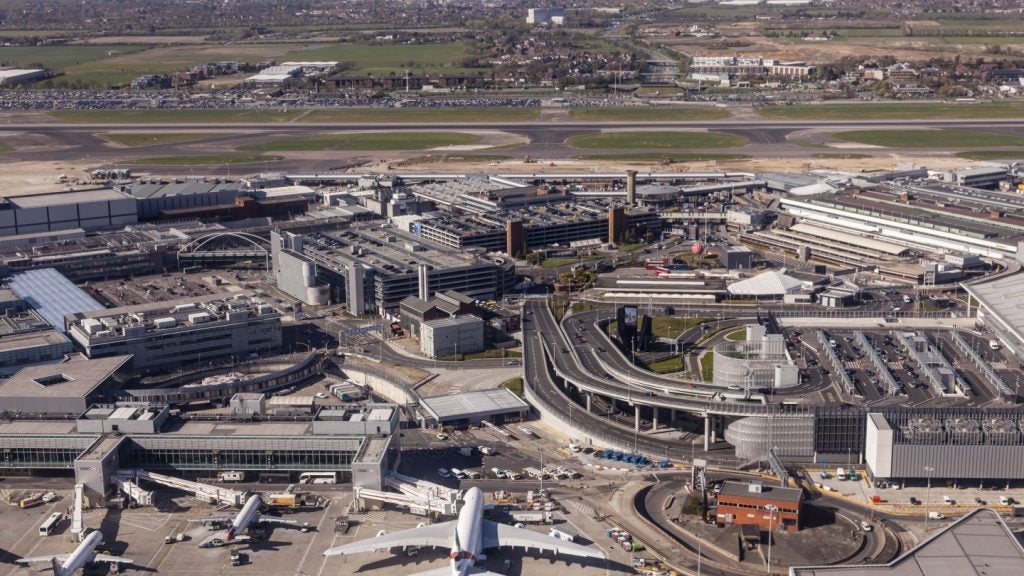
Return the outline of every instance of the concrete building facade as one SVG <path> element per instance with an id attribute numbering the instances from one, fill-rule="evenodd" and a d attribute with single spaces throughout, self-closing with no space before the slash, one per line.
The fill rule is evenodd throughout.
<path id="1" fill-rule="evenodd" d="M 484 324 L 481 318 L 469 315 L 460 317 L 444 318 L 421 323 L 421 351 L 424 355 L 434 358 L 479 352 L 484 349 Z"/>

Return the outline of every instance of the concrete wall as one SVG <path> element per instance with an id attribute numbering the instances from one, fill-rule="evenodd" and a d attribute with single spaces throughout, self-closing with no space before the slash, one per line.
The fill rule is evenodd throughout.
<path id="1" fill-rule="evenodd" d="M 893 431 L 889 429 L 879 429 L 876 419 L 885 419 L 881 414 L 869 414 L 867 421 L 865 447 L 865 461 L 873 477 L 882 478 L 892 478 Z"/>

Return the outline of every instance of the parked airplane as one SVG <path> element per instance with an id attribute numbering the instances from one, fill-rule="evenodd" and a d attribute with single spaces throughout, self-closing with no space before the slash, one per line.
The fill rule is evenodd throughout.
<path id="1" fill-rule="evenodd" d="M 52 567 L 54 576 L 71 576 L 88 564 L 99 562 L 103 562 L 119 564 L 132 564 L 134 560 L 102 554 L 96 554 L 95 550 L 102 542 L 102 534 L 98 531 L 93 531 L 84 539 L 72 553 L 68 554 L 22 558 L 15 561 L 22 564 L 50 562 Z"/>
<path id="2" fill-rule="evenodd" d="M 192 520 L 192 522 L 202 522 L 225 523 L 230 522 L 230 526 L 226 531 L 215 534 L 203 540 L 199 546 L 205 548 L 225 546 L 249 541 L 252 537 L 245 533 L 253 524 L 264 523 L 274 523 L 294 525 L 299 523 L 271 516 L 267 516 L 259 514 L 262 504 L 261 497 L 257 493 L 248 499 L 236 516 L 215 516 Z"/>
<path id="3" fill-rule="evenodd" d="M 410 546 L 450 547 L 450 567 L 420 573 L 413 576 L 498 576 L 474 566 L 476 561 L 485 559 L 484 550 L 502 547 L 518 547 L 588 558 L 605 558 L 601 552 L 524 529 L 501 524 L 483 519 L 483 493 L 475 486 L 466 492 L 463 506 L 456 520 L 432 525 L 419 527 L 391 534 L 383 534 L 368 540 L 329 549 L 324 552 L 325 556 L 344 555 Z"/>

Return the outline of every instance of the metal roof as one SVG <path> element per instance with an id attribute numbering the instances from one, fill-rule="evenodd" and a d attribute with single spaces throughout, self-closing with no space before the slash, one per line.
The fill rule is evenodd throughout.
<path id="1" fill-rule="evenodd" d="M 801 222 L 790 227 L 790 231 L 809 235 L 841 243 L 868 249 L 894 256 L 904 255 L 909 249 L 908 247 L 842 231 L 832 228 L 824 227 L 805 222 Z"/>
<path id="2" fill-rule="evenodd" d="M 1006 327 L 1015 333 L 1018 338 L 1024 339 L 1024 334 L 1020 329 L 1024 324 L 1024 274 L 1014 274 L 997 280 L 975 284 L 961 284 L 967 291 L 979 301 L 980 305 L 997 318 Z"/>
<path id="3" fill-rule="evenodd" d="M 974 510 L 946 528 L 936 532 L 921 544 L 888 564 L 875 566 L 842 566 L 796 567 L 790 569 L 791 576 L 961 576 L 1015 576 L 1024 573 L 1024 548 L 996 511 L 982 508 Z"/>
<path id="4" fill-rule="evenodd" d="M 62 333 L 66 332 L 64 320 L 65 315 L 103 310 L 105 307 L 75 285 L 62 274 L 54 268 L 45 268 L 15 273 L 8 281 L 8 286 L 42 316 L 49 324 Z"/>
<path id="5" fill-rule="evenodd" d="M 478 418 L 489 415 L 527 411 L 529 407 L 524 401 L 507 389 L 500 388 L 451 395 L 437 396 L 422 399 L 422 405 L 439 421 L 444 421 L 471 418 Z"/>
<path id="6" fill-rule="evenodd" d="M 803 285 L 802 281 L 777 271 L 768 271 L 756 276 L 728 285 L 727 290 L 730 294 L 746 296 L 761 296 L 782 295 L 800 290 Z"/>

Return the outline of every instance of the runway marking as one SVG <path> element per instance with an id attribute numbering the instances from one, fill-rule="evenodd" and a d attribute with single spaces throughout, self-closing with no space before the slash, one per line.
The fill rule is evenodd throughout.
<path id="1" fill-rule="evenodd" d="M 321 576 L 323 572 L 329 557 L 324 555 L 322 561 L 320 568 L 317 573 L 317 576 Z M 335 547 L 337 538 L 339 534 L 335 533 L 332 539 L 331 544 L 329 548 Z M 358 530 L 358 524 L 357 526 L 357 532 Z"/>
<path id="2" fill-rule="evenodd" d="M 323 509 L 321 516 L 316 526 L 316 532 L 309 540 L 309 542 L 296 568 L 295 574 L 297 575 L 302 573 L 301 568 L 305 563 L 309 553 L 316 539 L 316 535 L 320 534 L 322 524 L 327 519 L 327 511 L 330 507 L 330 504 Z"/>

